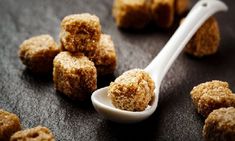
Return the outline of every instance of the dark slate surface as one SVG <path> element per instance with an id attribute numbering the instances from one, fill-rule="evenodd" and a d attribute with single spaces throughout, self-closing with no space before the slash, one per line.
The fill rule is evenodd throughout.
<path id="1" fill-rule="evenodd" d="M 118 30 L 114 24 L 111 14 L 111 10 L 112 0 L 48 0 L 44 1 L 38 0 L 0 0 L 0 107 L 17 114 L 20 118 L 24 128 L 34 127 L 40 124 L 49 127 L 54 133 L 57 140 L 65 141 L 92 140 L 108 141 L 109 140 L 123 140 L 127 139 L 138 140 L 198 140 L 202 140 L 202 134 L 203 118 L 198 115 L 195 110 L 191 101 L 189 93 L 193 86 L 199 83 L 214 79 L 227 81 L 231 84 L 231 89 L 235 91 L 235 78 L 234 74 L 235 70 L 235 22 L 234 18 L 235 8 L 235 3 L 231 0 L 224 0 L 230 7 L 229 13 L 222 13 L 217 15 L 218 20 L 221 28 L 222 40 L 219 52 L 215 55 L 200 59 L 192 58 L 185 54 L 181 54 L 169 71 L 161 87 L 159 106 L 153 116 L 147 120 L 138 124 L 126 125 L 117 124 L 106 120 L 96 113 L 90 102 L 80 103 L 73 102 L 62 95 L 55 92 L 51 79 L 51 77 L 38 77 L 29 73 L 21 63 L 17 56 L 18 45 L 24 40 L 32 36 L 44 33 L 49 33 L 58 40 L 59 27 L 60 21 L 63 17 L 69 14 L 83 12 L 87 12 L 94 13 L 100 17 L 104 33 L 112 34 L 118 55 L 118 68 L 115 73 L 115 77 L 119 75 L 126 70 L 137 67 L 144 68 L 160 50 L 171 36 L 172 32 L 163 32 L 156 29 L 152 30 L 148 30 L 136 33 Z M 114 77 L 101 78 L 99 82 L 100 86 L 108 85 Z"/>

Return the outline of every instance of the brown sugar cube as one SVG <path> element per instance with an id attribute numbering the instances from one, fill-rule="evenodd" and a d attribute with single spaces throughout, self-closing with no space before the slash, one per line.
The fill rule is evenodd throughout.
<path id="1" fill-rule="evenodd" d="M 217 52 L 219 46 L 220 40 L 220 36 L 219 27 L 217 21 L 214 17 L 211 17 L 202 25 L 189 42 L 186 46 L 185 48 L 185 52 L 189 54 L 197 57 L 201 57 L 214 54 Z"/>
<path id="2" fill-rule="evenodd" d="M 13 114 L 3 110 L 4 109 L 0 109 L 0 141 L 9 141 L 10 138 L 12 134 L 13 134 L 21 129 L 20 122 L 20 121 L 17 115 Z"/>
<path id="3" fill-rule="evenodd" d="M 199 113 L 205 117 L 207 117 L 213 110 L 225 107 L 235 106 L 235 95 L 233 94 L 232 93 L 228 86 L 228 84 L 229 83 L 225 82 L 214 80 L 214 81 L 203 83 L 193 88 L 193 89 L 191 92 L 191 96 L 193 100 L 193 102 L 197 109 L 198 113 Z"/>
<path id="4" fill-rule="evenodd" d="M 175 0 L 175 12 L 177 15 L 181 15 L 185 13 L 188 9 L 189 3 L 190 0 Z"/>
<path id="5" fill-rule="evenodd" d="M 40 35 L 27 39 L 29 40 L 26 40 L 21 44 L 19 49 L 18 54 L 23 64 L 30 70 L 35 73 L 48 73 L 48 72 L 52 71 L 53 65 L 53 60 L 56 55 L 60 52 L 60 49 L 58 48 L 56 43 L 53 38 L 49 35 Z"/>
<path id="6" fill-rule="evenodd" d="M 61 23 L 60 40 L 62 47 L 63 50 L 66 50 L 72 52 L 73 52 L 94 51 L 96 48 L 101 35 L 101 27 L 99 19 L 97 16 L 86 13 L 82 13 L 84 14 L 76 14 L 67 16 L 63 19 Z"/>
<path id="7" fill-rule="evenodd" d="M 93 61 L 96 67 L 98 75 L 104 75 L 111 74 L 115 71 L 117 60 L 115 49 L 111 36 L 106 34 L 102 34 L 99 43 L 95 52 L 88 52 L 88 58 Z"/>
<path id="8" fill-rule="evenodd" d="M 40 126 L 37 126 L 37 127 L 16 132 L 13 136 L 12 134 L 10 141 L 55 141 L 54 137 L 52 133 L 48 128 Z"/>
<path id="9" fill-rule="evenodd" d="M 55 87 L 57 90 L 63 93 L 69 97 L 75 100 L 85 100 L 97 87 L 97 74 L 95 66 L 93 62 L 92 62 L 85 56 L 81 53 L 72 53 L 64 51 L 64 52 L 59 53 L 55 58 L 53 64 L 54 64 L 53 73 L 53 79 Z"/>
<path id="10" fill-rule="evenodd" d="M 209 115 L 205 121 L 205 124 L 203 128 L 203 134 L 205 141 L 234 141 L 235 139 L 235 109 L 234 107 L 231 107 L 227 108 L 222 108 L 215 110 L 211 113 Z"/>
<path id="11" fill-rule="evenodd" d="M 120 76 L 113 82 L 111 82 L 111 83 L 108 90 L 108 95 L 111 99 L 112 100 L 112 104 L 117 108 L 124 110 L 133 111 L 142 111 L 146 109 L 151 100 L 154 95 L 155 84 L 154 83 L 149 74 L 144 71 L 145 70 L 137 69 L 127 71 Z"/>
<path id="12" fill-rule="evenodd" d="M 176 1 L 172 0 L 151 0 L 151 7 L 152 17 L 156 24 L 160 27 L 164 28 L 168 28 L 172 26 L 174 19 L 174 10 L 175 12 L 174 6 L 174 2 Z"/>
<path id="13" fill-rule="evenodd" d="M 231 93 L 232 94 L 220 93 L 213 92 L 211 93 L 207 93 L 202 96 L 199 101 L 198 108 L 198 112 L 202 114 L 205 117 L 207 117 L 213 110 L 218 109 L 224 107 L 228 107 L 232 106 L 235 107 L 235 95 Z"/>
<path id="14" fill-rule="evenodd" d="M 198 107 L 198 104 L 200 99 L 202 95 L 208 92 L 214 91 L 217 92 L 231 94 L 232 92 L 229 88 L 229 84 L 226 82 L 221 81 L 217 80 L 213 80 L 208 82 L 202 83 L 194 87 L 190 93 L 191 95 L 191 97 L 195 106 Z"/>
<path id="15" fill-rule="evenodd" d="M 145 27 L 149 22 L 150 20 L 150 10 L 147 3 L 148 0 L 114 0 L 113 9 L 113 15 L 115 19 L 116 23 L 117 26 L 123 28 L 130 28 L 137 29 Z"/>

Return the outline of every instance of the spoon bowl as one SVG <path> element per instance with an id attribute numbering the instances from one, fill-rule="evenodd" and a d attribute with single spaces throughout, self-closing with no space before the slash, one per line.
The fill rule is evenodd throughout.
<path id="1" fill-rule="evenodd" d="M 107 95 L 108 91 L 108 86 L 97 90 L 92 94 L 91 98 L 93 105 L 98 113 L 102 115 L 107 119 L 117 122 L 122 123 L 133 123 L 141 121 L 147 118 L 153 114 L 157 107 L 158 103 L 159 95 L 159 91 L 161 83 L 165 75 L 174 61 L 181 52 L 185 46 L 196 32 L 201 26 L 210 16 L 219 11 L 227 11 L 227 7 L 224 3 L 219 0 L 200 0 L 192 9 L 187 16 L 184 21 L 177 30 L 165 46 L 160 52 L 153 60 L 144 70 L 145 72 L 149 73 L 151 77 L 155 84 L 155 89 L 154 93 L 155 93 L 154 97 L 147 108 L 143 111 L 127 111 L 119 109 L 114 107 L 111 100 Z"/>
<path id="2" fill-rule="evenodd" d="M 104 88 L 99 89 L 94 92 L 91 97 L 93 105 L 97 112 L 105 117 L 109 117 L 107 119 L 120 123 L 133 123 L 144 120 L 145 119 L 149 117 L 155 110 L 157 108 L 158 100 L 159 89 L 156 88 L 155 91 L 155 95 L 152 100 L 148 106 L 144 111 L 136 112 L 128 111 L 119 109 L 114 107 L 111 100 L 107 95 L 108 89 L 108 87 L 104 87 Z"/>

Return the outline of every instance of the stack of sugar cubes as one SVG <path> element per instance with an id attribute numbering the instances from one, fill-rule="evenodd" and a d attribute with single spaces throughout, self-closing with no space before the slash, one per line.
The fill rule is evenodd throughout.
<path id="1" fill-rule="evenodd" d="M 66 16 L 62 21 L 61 24 L 60 41 L 62 52 L 58 54 L 55 58 L 53 63 L 54 67 L 53 72 L 53 79 L 57 90 L 65 94 L 73 99 L 83 100 L 87 98 L 97 87 L 97 75 L 103 75 L 111 73 L 115 70 L 116 64 L 116 55 L 113 42 L 110 36 L 105 34 L 101 34 L 101 27 L 99 19 L 97 16 L 85 13 L 83 14 L 78 14 Z"/>
<path id="2" fill-rule="evenodd" d="M 60 38 L 60 47 L 58 47 L 53 39 L 50 35 L 42 35 L 30 38 L 22 43 L 19 50 L 19 54 L 20 58 L 27 68 L 33 72 L 37 74 L 42 74 L 49 73 L 53 70 L 53 77 L 54 85 L 57 91 L 61 92 L 69 97 L 74 100 L 78 100 L 82 101 L 86 99 L 90 96 L 93 91 L 97 89 L 97 76 L 102 76 L 113 73 L 116 67 L 117 59 L 115 50 L 113 42 L 110 35 L 102 34 L 100 22 L 98 17 L 87 13 L 77 14 L 67 16 L 63 19 L 61 23 Z"/>

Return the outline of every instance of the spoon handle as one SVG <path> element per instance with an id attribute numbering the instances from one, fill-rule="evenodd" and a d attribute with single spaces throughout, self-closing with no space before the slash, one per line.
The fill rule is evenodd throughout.
<path id="1" fill-rule="evenodd" d="M 227 7 L 222 1 L 216 0 L 200 0 L 192 9 L 190 13 L 187 16 L 184 21 L 179 27 L 162 50 L 160 52 L 153 60 L 145 69 L 146 72 L 150 73 L 151 76 L 155 82 L 156 86 L 160 86 L 161 82 L 168 71 L 170 67 L 188 42 L 204 22 L 211 16 L 215 13 L 219 11 L 227 11 Z"/>

